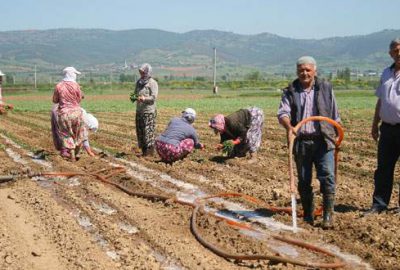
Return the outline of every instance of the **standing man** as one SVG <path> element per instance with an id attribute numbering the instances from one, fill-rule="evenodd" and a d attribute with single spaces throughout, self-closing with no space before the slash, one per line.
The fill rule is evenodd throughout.
<path id="1" fill-rule="evenodd" d="M 380 84 L 375 93 L 378 98 L 375 110 L 371 133 L 372 137 L 376 142 L 379 137 L 377 159 L 377 168 L 375 172 L 374 179 L 375 188 L 374 190 L 372 207 L 364 215 L 382 212 L 387 209 L 389 204 L 393 187 L 393 182 L 395 165 L 400 155 L 400 37 L 391 41 L 389 48 L 389 54 L 394 62 L 391 66 L 387 67 L 383 72 L 381 76 Z M 378 125 L 382 119 L 382 122 L 378 130 Z M 400 212 L 400 208 L 396 210 Z"/>
<path id="2" fill-rule="evenodd" d="M 313 190 L 311 185 L 312 179 L 312 168 L 314 164 L 316 168 L 317 177 L 320 182 L 320 189 L 323 196 L 323 220 L 322 227 L 326 229 L 333 227 L 333 217 L 335 193 L 334 154 L 336 132 L 333 126 L 325 122 L 310 122 L 303 125 L 300 129 L 294 144 L 294 154 L 298 175 L 298 188 L 304 213 L 304 221 L 312 225 L 314 224 L 314 215 Z M 287 132 L 287 138 L 297 134 L 293 134 L 293 128 L 303 119 L 313 116 L 321 116 L 328 117 L 338 122 L 340 122 L 336 101 L 333 93 L 332 86 L 329 82 L 321 80 L 316 77 L 317 69 L 317 65 L 315 59 L 309 56 L 302 56 L 297 61 L 297 78 L 284 90 L 277 116 L 280 124 L 284 126 Z"/>

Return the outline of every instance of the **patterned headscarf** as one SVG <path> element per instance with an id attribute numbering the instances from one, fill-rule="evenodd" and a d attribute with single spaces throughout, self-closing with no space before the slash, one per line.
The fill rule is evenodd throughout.
<path id="1" fill-rule="evenodd" d="M 214 129 L 221 133 L 225 132 L 225 119 L 224 115 L 220 114 L 218 114 L 215 116 L 209 122 L 209 126 Z"/>
<path id="2" fill-rule="evenodd" d="M 144 73 L 143 79 L 149 79 L 152 75 L 152 68 L 150 64 L 146 63 L 142 64 L 140 68 L 138 69 Z"/>

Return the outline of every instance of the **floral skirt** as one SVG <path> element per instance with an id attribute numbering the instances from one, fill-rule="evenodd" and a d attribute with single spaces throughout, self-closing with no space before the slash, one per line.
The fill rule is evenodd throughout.
<path id="1" fill-rule="evenodd" d="M 194 147 L 194 143 L 193 139 L 186 139 L 182 141 L 181 141 L 179 145 L 177 146 L 160 141 L 156 140 L 156 149 L 163 162 L 171 163 L 178 160 L 182 159 L 188 155 L 189 153 L 193 151 Z"/>
<path id="2" fill-rule="evenodd" d="M 136 113 L 135 124 L 136 122 L 136 132 L 138 144 L 139 148 L 143 149 L 147 149 L 153 147 L 154 147 L 155 137 L 155 129 L 157 112 L 153 112 L 155 113 Z"/>
<path id="3" fill-rule="evenodd" d="M 72 110 L 67 113 L 61 114 L 58 115 L 58 136 L 61 141 L 61 147 L 68 149 L 74 149 L 77 147 L 81 146 L 84 139 L 85 130 L 85 126 L 82 117 L 82 112 L 79 107 L 78 109 Z"/>
<path id="4" fill-rule="evenodd" d="M 256 152 L 259 148 L 261 144 L 262 137 L 262 133 L 264 120 L 264 116 L 263 112 L 260 108 L 254 107 L 247 108 L 251 114 L 251 122 L 250 127 L 247 133 L 247 145 L 248 143 L 250 153 Z"/>

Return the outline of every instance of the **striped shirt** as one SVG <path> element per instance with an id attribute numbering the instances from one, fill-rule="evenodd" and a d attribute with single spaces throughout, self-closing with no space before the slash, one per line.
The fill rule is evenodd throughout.
<path id="1" fill-rule="evenodd" d="M 301 119 L 305 119 L 312 116 L 319 116 L 316 103 L 314 97 L 315 92 L 314 87 L 309 91 L 304 90 L 300 93 L 300 97 L 302 112 L 301 111 L 302 116 Z M 320 135 L 321 131 L 320 130 L 320 125 L 319 121 L 310 121 L 301 126 L 299 131 L 299 135 Z M 283 95 L 278 111 L 277 115 L 279 119 L 286 117 L 291 118 L 291 108 L 289 100 L 287 96 Z M 335 98 L 332 99 L 333 120 L 340 122 L 340 119 L 336 102 Z"/>

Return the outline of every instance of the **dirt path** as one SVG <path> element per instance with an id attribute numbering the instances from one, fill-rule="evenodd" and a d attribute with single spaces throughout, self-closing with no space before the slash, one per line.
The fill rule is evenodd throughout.
<path id="1" fill-rule="evenodd" d="M 113 187 L 103 184 L 88 176 L 69 178 L 41 178 L 34 180 L 24 177 L 13 183 L 2 184 L 0 188 L 0 233 L 5 236 L 0 239 L 0 269 L 11 269 L 246 269 L 250 268 L 267 269 L 304 269 L 268 261 L 236 262 L 218 257 L 198 243 L 190 231 L 189 222 L 192 208 L 178 204 L 157 202 L 130 196 Z M 127 172 L 114 176 L 111 180 L 135 191 L 170 196 L 180 196 L 188 200 L 207 194 L 231 191 L 251 195 L 271 205 L 286 206 L 290 205 L 287 183 L 286 147 L 283 130 L 277 125 L 271 124 L 265 137 L 257 162 L 251 164 L 245 159 L 225 160 L 211 147 L 219 141 L 209 130 L 199 129 L 200 136 L 208 147 L 171 166 L 157 162 L 157 158 L 149 159 L 138 158 L 132 150 L 135 142 L 126 119 L 131 118 L 130 114 L 100 114 L 109 121 L 91 139 L 91 145 L 109 152 L 100 158 L 92 159 L 85 155 L 76 163 L 66 162 L 54 153 L 50 134 L 48 114 L 31 115 L 23 113 L 13 113 L 2 119 L 0 143 L 1 175 L 29 168 L 33 171 L 64 171 L 87 172 L 115 166 L 124 166 Z M 329 231 L 322 230 L 319 225 L 312 227 L 298 220 L 302 231 L 295 235 L 283 226 L 291 224 L 290 216 L 273 214 L 260 209 L 254 212 L 252 206 L 244 204 L 249 210 L 236 212 L 254 215 L 250 219 L 263 231 L 270 231 L 269 218 L 273 217 L 276 222 L 282 222 L 280 234 L 298 238 L 339 252 L 349 263 L 348 269 L 398 269 L 400 254 L 399 217 L 390 212 L 366 218 L 360 218 L 361 211 L 370 205 L 374 164 L 373 143 L 364 139 L 365 133 L 357 122 L 349 125 L 341 156 L 340 177 L 335 208 L 336 228 Z M 198 225 L 203 235 L 211 242 L 233 253 L 262 254 L 273 254 L 280 245 L 280 252 L 298 253 L 301 258 L 312 260 L 323 259 L 316 255 L 275 243 L 270 240 L 247 235 L 213 218 L 201 215 Z M 28 152 L 43 149 L 46 160 L 35 159 Z M 195 125 L 205 124 L 209 116 L 205 115 Z M 275 119 L 266 118 L 267 123 L 276 123 Z M 316 181 L 317 200 L 321 201 Z M 45 136 L 31 136 L 38 133 Z"/>

